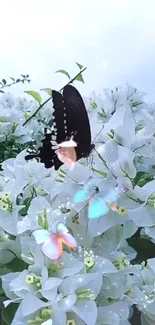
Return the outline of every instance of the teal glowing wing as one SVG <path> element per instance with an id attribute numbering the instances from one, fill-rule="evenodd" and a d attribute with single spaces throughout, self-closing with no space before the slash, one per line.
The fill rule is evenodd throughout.
<path id="1" fill-rule="evenodd" d="M 104 197 L 104 201 L 109 205 L 116 202 L 118 198 L 119 194 L 118 193 L 117 188 L 113 188 L 111 189 L 110 189 L 106 195 Z"/>
<path id="2" fill-rule="evenodd" d="M 78 203 L 86 200 L 91 198 L 92 195 L 95 194 L 95 186 L 93 181 L 92 179 L 90 180 L 83 186 L 81 190 L 80 190 L 75 194 L 74 199 L 73 198 L 74 203 Z"/>
<path id="3" fill-rule="evenodd" d="M 103 216 L 109 212 L 109 208 L 108 204 L 104 201 L 105 200 L 100 198 L 96 196 L 94 197 L 90 200 L 89 205 L 88 218 L 90 219 L 99 218 Z"/>
<path id="4" fill-rule="evenodd" d="M 89 203 L 89 207 L 88 218 L 92 219 L 97 218 L 99 218 L 103 216 L 109 212 L 110 206 L 112 203 L 116 203 L 116 201 L 119 195 L 117 189 L 118 188 L 111 188 L 107 193 L 107 194 L 102 197 L 102 192 L 99 192 L 99 194 L 97 194 L 91 199 Z"/>

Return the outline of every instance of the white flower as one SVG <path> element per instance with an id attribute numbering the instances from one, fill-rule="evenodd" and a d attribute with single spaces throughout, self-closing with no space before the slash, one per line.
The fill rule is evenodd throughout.
<path id="1" fill-rule="evenodd" d="M 132 247 L 132 236 L 141 228 L 141 236 L 145 236 L 145 240 L 155 242 L 155 139 L 155 106 L 145 103 L 143 98 L 145 94 L 128 85 L 110 90 L 105 90 L 103 94 L 97 95 L 93 92 L 85 101 L 89 115 L 92 132 L 92 140 L 95 144 L 95 150 L 88 159 L 82 159 L 77 162 L 74 169 L 69 171 L 64 164 L 57 172 L 52 168 L 46 169 L 44 164 L 38 162 L 34 159 L 27 162 L 25 158 L 29 142 L 33 141 L 37 151 L 44 136 L 44 128 L 52 118 L 52 103 L 46 104 L 33 119 L 23 126 L 24 122 L 34 113 L 38 106 L 38 102 L 20 98 L 16 98 L 8 94 L 0 94 L 0 149 L 1 157 L 8 157 L 2 164 L 2 168 L 0 172 L 0 255 L 2 287 L 6 296 L 4 306 L 14 303 L 19 303 L 18 309 L 10 325 L 36 324 L 41 325 L 129 325 L 129 320 L 131 316 L 131 307 L 134 303 L 142 313 L 141 320 L 148 325 L 152 324 L 155 320 L 155 296 L 154 292 L 155 274 L 155 258 L 149 259 L 141 264 L 136 264 L 136 258 L 140 257 Z M 64 245 L 64 251 L 59 260 L 53 261 L 42 254 L 41 246 L 37 244 L 32 234 L 34 230 L 45 228 L 55 232 L 58 222 L 63 222 L 74 237 L 77 243 L 77 250 L 73 251 Z M 95 193 L 95 185 L 102 194 L 102 200 L 109 189 L 117 187 L 119 195 L 116 204 L 116 211 L 110 211 L 99 219 L 88 219 L 88 205 L 92 205 L 92 198 Z M 75 205 L 74 200 L 75 193 L 83 188 L 90 176 L 94 181 L 94 192 L 87 200 Z M 16 151 L 20 152 L 15 158 Z"/>

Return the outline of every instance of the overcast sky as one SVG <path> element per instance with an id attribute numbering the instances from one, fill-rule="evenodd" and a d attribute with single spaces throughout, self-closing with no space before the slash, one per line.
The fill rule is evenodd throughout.
<path id="1" fill-rule="evenodd" d="M 33 81 L 30 85 L 23 87 L 20 86 L 12 88 L 16 94 L 21 94 L 21 89 L 32 89 L 37 91 L 41 88 L 49 87 L 57 89 L 61 88 L 67 81 L 66 77 L 53 73 L 59 69 L 66 69 L 73 76 L 77 73 L 77 69 L 75 65 L 76 61 L 88 67 L 87 71 L 84 73 L 85 85 L 78 83 L 76 85 L 83 95 L 88 95 L 93 90 L 100 91 L 104 88 L 108 87 L 121 85 L 127 82 L 130 83 L 138 88 L 143 89 L 149 94 L 149 101 L 155 101 L 155 21 L 154 17 L 155 11 L 155 0 L 5 0 L 1 0 L 0 13 L 0 23 L 1 27 L 0 40 L 0 78 L 6 78 L 10 76 L 16 77 L 20 74 L 28 73 L 33 77 Z"/>

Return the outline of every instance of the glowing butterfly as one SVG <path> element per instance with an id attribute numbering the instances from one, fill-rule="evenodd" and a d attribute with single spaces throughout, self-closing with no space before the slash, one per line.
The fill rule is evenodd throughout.
<path id="1" fill-rule="evenodd" d="M 118 211 L 116 203 L 116 201 L 119 195 L 117 188 L 113 188 L 109 190 L 105 196 L 105 192 L 103 198 L 103 193 L 98 190 L 94 185 L 94 181 L 90 180 L 83 186 L 82 190 L 78 191 L 74 197 L 74 203 L 79 203 L 83 201 L 88 200 L 89 201 L 88 218 L 92 219 L 101 217 L 108 213 L 110 209 L 114 211 Z"/>
<path id="2" fill-rule="evenodd" d="M 56 233 L 52 233 L 52 232 L 47 230 L 41 229 L 34 231 L 33 234 L 38 244 L 43 244 L 42 247 L 42 251 L 48 258 L 52 260 L 56 260 L 60 258 L 63 252 L 63 244 L 73 249 L 77 247 L 77 246 L 76 242 L 74 238 L 68 231 L 64 224 L 60 223 L 59 223 L 57 227 L 57 231 Z"/>

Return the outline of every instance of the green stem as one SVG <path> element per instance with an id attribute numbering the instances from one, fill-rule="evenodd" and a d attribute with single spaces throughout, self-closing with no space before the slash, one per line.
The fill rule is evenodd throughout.
<path id="1" fill-rule="evenodd" d="M 36 111 L 23 123 L 23 126 L 25 126 L 32 118 L 36 116 L 36 115 L 43 106 L 50 100 L 51 100 L 52 96 L 50 97 L 38 107 Z M 63 87 L 58 91 L 62 91 L 64 88 L 65 87 L 70 84 L 73 83 L 74 80 L 88 68 L 86 67 L 84 68 L 73 78 Z"/>
<path id="2" fill-rule="evenodd" d="M 30 82 L 30 79 L 26 78 L 22 78 L 24 79 L 18 79 L 18 81 L 16 81 L 16 80 L 9 84 L 6 83 L 6 84 L 0 87 L 0 90 L 6 88 L 7 87 L 11 87 L 13 85 L 17 84 L 21 82 L 24 83 L 25 81 Z"/>

